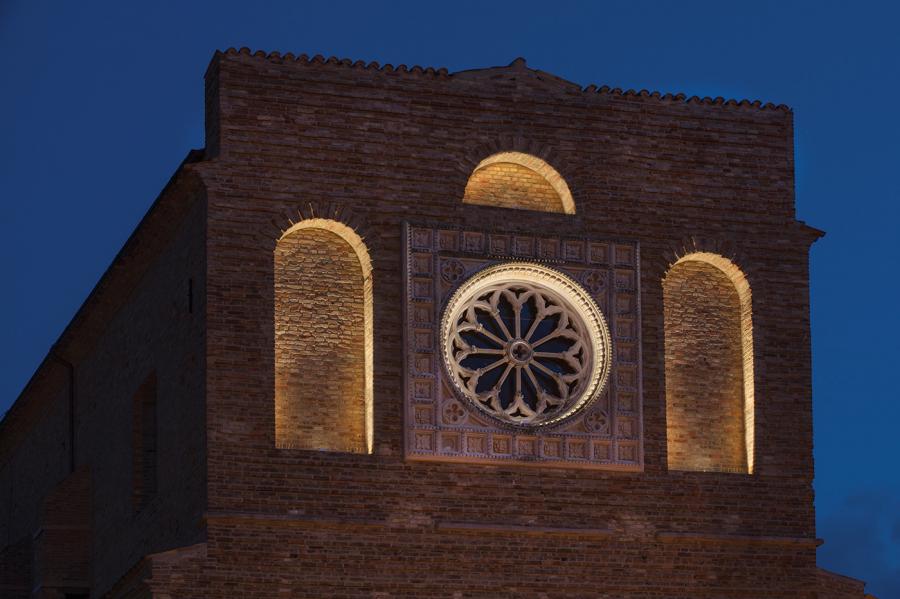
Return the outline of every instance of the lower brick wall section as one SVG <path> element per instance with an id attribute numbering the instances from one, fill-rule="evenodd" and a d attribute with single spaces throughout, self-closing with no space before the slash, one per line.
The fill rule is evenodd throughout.
<path id="1" fill-rule="evenodd" d="M 818 599 L 876 599 L 870 595 L 866 595 L 864 591 L 865 582 L 837 574 L 821 568 L 817 570 L 818 592 L 819 590 Z"/>
<path id="2" fill-rule="evenodd" d="M 81 468 L 63 480 L 44 500 L 41 511 L 40 527 L 34 538 L 34 585 L 46 596 L 52 596 L 56 593 L 84 591 L 90 588 L 91 552 L 91 509 L 90 505 L 91 487 L 91 472 L 86 468 Z"/>
<path id="3" fill-rule="evenodd" d="M 206 542 L 147 556 L 127 573 L 105 597 L 112 599 L 183 599 L 206 597 L 233 597 L 232 591 L 218 595 L 209 593 L 208 584 L 209 575 Z"/>
<path id="4" fill-rule="evenodd" d="M 816 599 L 815 546 L 782 542 L 717 541 L 697 538 L 650 538 L 645 541 L 617 539 L 611 532 L 528 529 L 391 528 L 380 523 L 293 519 L 288 517 L 210 517 L 208 543 L 148 557 L 144 583 L 155 598 L 239 597 L 243 599 L 284 597 L 475 598 L 502 597 L 547 598 L 588 597 L 659 599 L 738 599 L 795 598 Z M 129 598 L 152 596 L 138 593 L 134 583 L 119 586 L 112 597 Z"/>
<path id="5" fill-rule="evenodd" d="M 876 599 L 864 593 L 863 582 L 815 567 L 815 544 L 774 537 L 706 536 L 681 533 L 663 534 L 645 541 L 617 538 L 614 531 L 456 525 L 422 528 L 392 528 L 380 522 L 233 514 L 210 517 L 210 541 L 146 556 L 105 596 L 111 599 L 177 599 L 319 597 L 419 598 L 423 597 L 472 598 L 518 597 L 539 599 L 597 597 L 608 599 L 763 599 L 770 598 L 815 599 Z M 2 597 L 29 597 L 27 590 L 16 591 L 7 586 Z"/>
<path id="6" fill-rule="evenodd" d="M 30 599 L 32 586 L 32 558 L 33 554 L 32 537 L 28 535 L 0 550 L 0 597 L 7 599 Z"/>

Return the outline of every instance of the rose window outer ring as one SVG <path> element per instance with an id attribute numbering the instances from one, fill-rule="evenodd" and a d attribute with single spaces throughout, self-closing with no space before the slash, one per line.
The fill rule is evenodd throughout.
<path id="1" fill-rule="evenodd" d="M 605 318 L 586 290 L 569 276 L 541 264 L 525 262 L 510 262 L 485 268 L 464 281 L 447 301 L 441 321 L 441 351 L 444 368 L 455 393 L 480 412 L 505 425 L 520 428 L 545 427 L 560 423 L 582 411 L 600 395 L 607 383 L 612 358 L 610 334 Z"/>

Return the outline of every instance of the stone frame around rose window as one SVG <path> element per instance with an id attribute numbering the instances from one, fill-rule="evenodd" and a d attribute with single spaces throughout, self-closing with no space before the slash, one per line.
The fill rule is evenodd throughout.
<path id="1" fill-rule="evenodd" d="M 404 232 L 404 450 L 407 460 L 523 464 L 632 471 L 643 471 L 643 451 L 639 243 L 634 241 L 610 240 L 485 231 L 405 223 Z M 571 277 L 592 297 L 606 318 L 612 340 L 609 382 L 595 402 L 574 417 L 551 426 L 531 429 L 507 426 L 481 413 L 457 396 L 442 365 L 440 346 L 440 323 L 445 304 L 458 286 L 472 275 L 492 265 L 525 261 L 543 264 Z"/>

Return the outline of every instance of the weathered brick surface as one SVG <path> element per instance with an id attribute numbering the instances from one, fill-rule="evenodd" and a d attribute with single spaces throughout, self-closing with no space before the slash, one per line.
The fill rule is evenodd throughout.
<path id="1" fill-rule="evenodd" d="M 348 243 L 332 232 L 314 227 L 292 232 L 278 243 L 274 254 L 275 270 L 275 434 L 277 447 L 289 448 L 355 452 L 365 452 L 364 307 L 363 273 L 358 257 Z"/>
<path id="2" fill-rule="evenodd" d="M 107 321 L 105 331 L 92 350 L 77 366 L 79 375 L 79 431 L 75 454 L 79 462 L 89 463 L 95 483 L 94 492 L 92 588 L 103 592 L 145 554 L 195 542 L 202 537 L 200 523 L 204 502 L 204 409 L 203 392 L 204 378 L 203 320 L 204 204 L 195 200 L 178 224 L 174 225 L 126 303 Z M 156 380 L 156 490 L 146 486 L 138 504 L 134 504 L 134 398 L 154 371 Z M 189 279 L 193 279 L 194 299 L 189 298 Z"/>
<path id="3" fill-rule="evenodd" d="M 158 486 L 157 452 L 158 448 L 157 438 L 158 422 L 157 400 L 158 394 L 158 385 L 155 371 L 151 371 L 135 392 L 132 401 L 132 437 L 131 441 L 132 461 L 132 503 L 136 511 L 140 509 L 156 494 Z"/>
<path id="4" fill-rule="evenodd" d="M 35 535 L 33 559 L 34 569 L 33 587 L 51 595 L 64 589 L 77 590 L 86 590 L 90 587 L 91 527 L 90 487 L 91 477 L 89 470 L 83 467 L 69 476 L 43 500 L 40 525 Z"/>
<path id="5" fill-rule="evenodd" d="M 40 527 L 42 502 L 70 473 L 69 447 L 67 374 L 65 368 L 56 362 L 52 362 L 45 368 L 42 379 L 33 386 L 35 397 L 41 399 L 41 405 L 22 406 L 17 415 L 24 419 L 23 428 L 28 428 L 30 433 L 22 436 L 16 445 L 4 445 L 0 471 L 3 493 L 0 505 L 2 512 L 0 519 L 0 547 L 21 546 L 26 543 L 30 548 L 33 535 Z M 12 435 L 7 425 L 1 438 L 5 440 Z M 34 557 L 29 552 L 29 562 Z"/>
<path id="6" fill-rule="evenodd" d="M 229 565 L 210 574 L 211 589 L 235 586 L 261 597 L 277 595 L 285 569 L 267 564 L 291 557 L 287 547 L 308 558 L 296 570 L 317 581 L 303 591 L 312 597 L 385 592 L 405 596 L 467 592 L 472 596 L 523 593 L 514 581 L 548 576 L 568 595 L 680 596 L 695 596 L 745 597 L 814 592 L 815 568 L 808 346 L 794 341 L 808 337 L 807 250 L 815 235 L 793 219 L 791 113 L 582 92 L 522 74 L 491 79 L 381 71 L 227 54 L 211 71 L 218 75 L 218 158 L 200 166 L 209 190 L 209 511 L 213 515 L 240 513 L 376 522 L 372 531 L 312 532 L 287 527 L 275 537 L 246 525 L 209 529 L 210 556 Z M 633 240 L 641 242 L 644 358 L 645 473 L 639 474 L 549 472 L 545 469 L 409 463 L 403 460 L 402 225 L 404 221 L 470 229 Z M 304 217 L 333 218 L 356 228 L 367 242 L 373 261 L 375 336 L 375 438 L 372 456 L 275 449 L 274 437 L 274 369 L 272 357 L 273 251 L 280 232 Z M 757 306 L 757 466 L 754 475 L 668 471 L 666 447 L 663 276 L 677 256 L 696 249 L 727 254 L 747 273 Z M 577 206 L 573 215 L 465 204 L 461 200 L 472 169 L 485 156 L 484 149 L 527 151 L 544 156 L 567 179 Z M 612 540 L 559 542 L 520 531 L 531 526 L 596 528 L 614 530 Z M 512 533 L 433 533 L 456 522 L 511 526 Z M 658 536 L 671 532 L 722 536 L 698 543 L 676 536 L 661 546 Z M 802 539 L 762 550 L 744 536 Z M 561 553 L 568 558 L 554 575 L 540 560 Z M 684 555 L 697 559 L 673 576 L 671 564 Z M 354 580 L 342 591 L 335 571 Z M 520 551 L 498 551 L 499 538 Z M 330 577 L 324 564 L 339 564 Z"/>
<path id="7" fill-rule="evenodd" d="M 112 599 L 144 599 L 159 598 L 164 599 L 232 596 L 229 594 L 219 595 L 206 588 L 208 570 L 212 569 L 207 559 L 207 548 L 205 542 L 148 555 L 119 580 L 106 596 Z"/>
<path id="8" fill-rule="evenodd" d="M 715 266 L 695 260 L 687 260 L 672 267 L 666 275 L 664 285 L 665 365 L 668 468 L 676 470 L 695 470 L 743 472 L 747 469 L 744 434 L 743 349 L 741 335 L 741 308 L 738 294 L 731 280 Z"/>
<path id="9" fill-rule="evenodd" d="M 875 599 L 870 595 L 864 593 L 865 582 L 831 572 L 827 570 L 820 568 L 817 573 L 818 591 L 819 589 L 818 599 Z"/>
<path id="10" fill-rule="evenodd" d="M 32 584 L 33 550 L 31 537 L 27 536 L 13 543 L 5 543 L 0 552 L 0 592 L 5 599 L 27 599 L 31 598 Z"/>
<path id="11" fill-rule="evenodd" d="M 479 598 L 510 597 L 539 598 L 630 597 L 645 599 L 687 599 L 729 597 L 779 598 L 808 596 L 815 583 L 805 557 L 774 546 L 745 547 L 698 542 L 670 543 L 657 541 L 642 543 L 623 535 L 606 540 L 588 536 L 487 531 L 443 532 L 421 527 L 297 526 L 279 519 L 266 524 L 239 520 L 226 524 L 211 524 L 209 554 L 218 566 L 211 578 L 211 596 L 221 596 L 221 589 L 235 587 L 251 598 L 286 596 L 346 598 L 357 597 L 475 597 Z M 273 564 L 250 572 L 246 554 L 253 553 L 258 564 Z M 761 573 L 772 583 L 759 583 Z"/>
<path id="12" fill-rule="evenodd" d="M 102 594 L 124 575 L 122 596 L 197 597 L 426 597 L 815 597 L 818 583 L 815 562 L 807 253 L 818 233 L 794 219 L 792 115 L 784 109 L 586 90 L 517 63 L 506 69 L 457 73 L 386 68 L 231 53 L 217 55 L 207 74 L 207 160 L 181 168 L 197 181 L 184 194 L 204 201 L 163 202 L 141 230 L 169 241 L 131 244 L 103 285 L 120 292 L 98 294 L 65 342 L 78 373 L 77 462 L 92 466 L 94 516 L 93 589 Z M 407 222 L 450 228 L 639 242 L 641 263 L 644 471 L 638 473 L 414 462 L 403 459 L 403 226 Z M 371 256 L 374 305 L 374 445 L 372 454 L 277 447 L 276 428 L 278 238 L 293 224 L 309 217 L 344 222 L 362 236 Z M 745 273 L 753 294 L 755 411 L 754 474 L 677 471 L 668 467 L 664 277 L 676 259 L 695 250 L 724 255 Z M 565 178 L 575 203 L 575 214 L 518 210 L 462 202 L 469 176 L 481 159 L 506 150 L 542 157 Z M 159 486 L 156 497 L 135 515 L 131 503 L 131 399 L 151 368 L 159 381 Z M 62 463 L 53 483 L 35 480 L 35 488 L 51 490 L 66 475 L 65 452 L 36 446 L 44 441 L 13 435 L 9 424 L 0 436 L 4 489 L 37 466 L 20 452 L 29 445 Z M 16 430 L 66 429 L 52 417 L 65 397 L 64 370 L 46 393 L 47 418 L 24 418 L 30 398 L 12 413 Z M 320 398 L 359 396 L 334 392 L 338 369 L 323 364 L 309 381 Z M 289 265 L 302 268 L 301 253 L 324 274 L 350 267 L 298 249 Z M 45 491 L 18 491 L 9 513 L 27 513 L 27 498 Z M 184 311 L 186 278 L 194 276 L 194 314 Z M 198 544 L 166 558 L 140 561 L 148 553 Z M 4 532 L 8 545 L 32 529 L 25 524 Z M 299 335 L 318 321 L 294 320 Z M 298 280 L 311 294 L 321 280 Z"/>

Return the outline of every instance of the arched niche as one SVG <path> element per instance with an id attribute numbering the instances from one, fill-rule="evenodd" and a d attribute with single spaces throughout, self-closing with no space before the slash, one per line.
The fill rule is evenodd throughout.
<path id="1" fill-rule="evenodd" d="M 728 259 L 710 252 L 693 252 L 682 257 L 669 267 L 663 282 L 664 302 L 665 363 L 668 466 L 673 470 L 752 472 L 754 465 L 754 372 L 752 310 L 750 286 L 742 271 Z"/>
<path id="2" fill-rule="evenodd" d="M 567 183 L 559 173 L 545 161 L 535 156 L 520 152 L 499 152 L 484 159 L 475 167 L 467 183 L 463 199 L 464 203 L 570 214 L 575 214 L 575 204 Z"/>
<path id="3" fill-rule="evenodd" d="M 371 453 L 373 444 L 373 326 L 372 264 L 366 245 L 355 231 L 342 223 L 330 219 L 313 218 L 298 222 L 283 233 L 274 250 L 275 386 L 275 438 L 277 447 L 316 450 Z"/>

